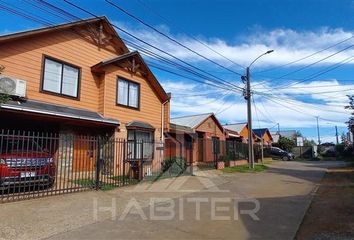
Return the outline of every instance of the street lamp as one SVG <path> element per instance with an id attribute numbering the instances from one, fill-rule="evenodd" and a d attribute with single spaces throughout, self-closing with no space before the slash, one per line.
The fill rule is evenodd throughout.
<path id="1" fill-rule="evenodd" d="M 251 168 L 254 169 L 254 159 L 253 140 L 252 121 L 251 99 L 251 94 L 250 75 L 250 67 L 260 58 L 265 55 L 272 53 L 275 50 L 268 50 L 268 51 L 262 54 L 253 60 L 246 70 L 246 97 L 245 97 L 247 101 L 247 111 L 248 131 L 248 146 L 249 154 L 248 159 L 249 157 L 249 163 L 251 164 Z"/>

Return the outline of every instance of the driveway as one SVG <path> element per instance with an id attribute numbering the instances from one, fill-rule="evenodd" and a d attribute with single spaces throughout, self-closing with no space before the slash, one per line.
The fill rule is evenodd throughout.
<path id="1" fill-rule="evenodd" d="M 312 198 L 312 194 L 328 167 L 342 165 L 342 162 L 274 162 L 266 172 L 258 173 L 245 173 L 223 174 L 217 170 L 197 172 L 196 176 L 162 180 L 155 183 L 146 183 L 105 192 L 89 192 L 66 195 L 0 205 L 0 211 L 5 220 L 0 221 L 0 239 L 119 239 L 233 239 L 293 239 Z"/>

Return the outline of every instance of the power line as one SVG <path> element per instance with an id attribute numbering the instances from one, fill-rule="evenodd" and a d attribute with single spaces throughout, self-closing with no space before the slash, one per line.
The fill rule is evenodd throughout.
<path id="1" fill-rule="evenodd" d="M 189 77 L 175 72 L 167 69 L 162 66 L 157 65 L 155 64 L 149 63 L 149 66 L 156 69 L 172 74 L 178 76 L 183 77 L 190 80 L 201 83 L 202 84 L 207 85 L 221 89 L 227 90 L 231 90 L 228 88 L 224 87 L 213 84 L 208 82 L 200 81 L 200 80 Z"/>
<path id="2" fill-rule="evenodd" d="M 197 38 L 196 38 L 191 35 L 187 34 L 185 30 L 169 20 L 161 15 L 159 12 L 152 8 L 147 5 L 147 4 L 140 0 L 135 0 L 139 3 L 144 7 L 152 12 L 157 16 L 164 21 L 169 24 L 171 24 L 192 39 L 199 43 L 213 52 L 227 60 L 233 64 L 245 69 L 245 67 L 227 57 L 214 49 L 207 44 Z"/>
<path id="3" fill-rule="evenodd" d="M 337 46 L 354 38 L 354 36 L 352 36 L 350 37 L 345 39 L 339 42 L 329 46 L 323 49 L 306 56 L 290 62 L 276 67 L 271 68 L 261 71 L 255 72 L 255 74 L 260 73 L 272 71 L 276 69 L 283 68 L 285 67 L 301 61 L 311 57 L 327 50 Z"/>
<path id="4" fill-rule="evenodd" d="M 350 91 L 354 91 L 354 88 L 350 88 L 352 89 L 344 89 L 332 91 L 318 92 L 309 92 L 293 93 L 281 93 L 275 94 L 277 93 L 268 94 L 271 95 L 285 95 L 289 96 L 294 95 L 323 95 L 333 93 L 343 92 Z M 255 91 L 253 92 L 257 92 L 259 91 Z M 261 93 L 263 92 L 258 92 Z"/>
<path id="5" fill-rule="evenodd" d="M 311 87 L 321 88 L 336 87 L 346 87 L 346 84 L 343 85 L 336 84 L 330 85 L 314 86 L 306 85 L 308 86 L 296 87 L 290 87 L 286 89 L 307 89 Z M 264 90 L 268 90 L 271 88 L 267 87 L 262 87 L 264 88 L 251 88 L 253 89 Z M 347 84 L 349 86 L 354 86 L 354 85 Z M 352 81 L 354 82 L 354 78 Z M 323 82 L 325 82 L 324 80 Z"/>
<path id="6" fill-rule="evenodd" d="M 149 50 L 145 49 L 130 41 L 123 38 L 121 39 L 128 43 L 128 45 L 133 47 L 133 49 L 138 50 L 144 55 L 154 58 L 162 62 L 166 63 L 184 71 L 191 73 L 205 80 L 214 81 L 214 79 L 195 71 L 183 65 L 177 63 L 161 56 Z"/>
<path id="7" fill-rule="evenodd" d="M 318 105 L 314 105 L 311 103 L 302 103 L 305 105 L 298 105 L 300 104 L 291 99 L 283 98 L 276 96 L 275 96 L 271 94 L 257 94 L 269 99 L 272 97 L 282 101 L 290 105 L 295 106 L 296 106 L 307 109 L 308 108 L 315 109 L 313 108 L 319 109 L 323 111 L 328 111 L 328 109 L 324 109 L 322 108 Z M 342 112 L 334 110 L 331 110 L 331 112 L 333 112 L 343 114 L 347 114 L 346 112 Z M 312 106 L 307 106 L 307 105 L 311 105 Z"/>
<path id="8" fill-rule="evenodd" d="M 266 108 L 263 103 L 263 101 L 260 101 L 263 108 L 264 112 L 259 109 L 260 113 L 266 118 L 264 119 L 267 119 L 271 122 L 275 123 L 276 121 L 271 117 L 271 113 L 270 115 L 269 113 L 266 109 Z M 254 99 L 253 97 L 254 101 L 256 101 L 255 98 Z"/>
<path id="9" fill-rule="evenodd" d="M 230 85 L 235 88 L 237 88 L 241 90 L 242 91 L 243 89 L 234 84 L 217 77 L 199 68 L 194 66 L 175 56 L 151 44 L 139 38 L 125 30 L 121 28 L 116 25 L 111 23 L 111 25 L 134 39 L 143 43 L 154 49 L 159 51 L 193 68 L 198 70 L 199 71 L 206 73 L 216 79 L 215 81 L 230 87 Z M 65 0 L 63 1 L 74 7 L 94 17 L 98 18 L 98 16 L 87 10 L 67 0 Z M 228 85 L 224 84 L 227 83 Z"/>
<path id="10" fill-rule="evenodd" d="M 54 11 L 59 11 L 67 16 L 71 18 L 75 18 L 75 20 L 81 20 L 81 18 L 79 18 L 72 14 L 58 7 L 48 3 L 41 0 L 37 0 L 38 3 L 44 5 L 42 6 L 51 7 L 49 8 L 56 10 Z M 48 26 L 54 26 L 48 22 L 40 21 L 37 18 L 33 17 L 29 20 Z M 23 17 L 28 18 L 28 16 L 20 13 L 22 12 L 14 11 L 9 8 L 5 8 L 5 10 L 20 16 Z M 227 85 L 223 83 L 226 87 L 227 86 L 227 89 L 230 89 L 228 85 Z M 204 75 L 203 77 L 205 77 Z"/>
<path id="11" fill-rule="evenodd" d="M 321 110 L 324 111 L 330 112 L 344 114 L 348 114 L 345 112 L 340 112 L 338 111 L 325 109 L 321 108 L 317 105 L 313 105 L 313 103 L 301 102 L 306 105 L 299 105 L 299 103 L 292 99 L 285 98 L 271 94 L 259 93 L 254 93 L 260 95 L 264 97 L 272 97 L 277 99 L 282 100 L 282 101 L 292 105 L 298 106 L 304 108 L 312 107 L 311 108 L 311 109 L 316 108 Z M 312 105 L 310 106 L 305 106 L 307 105 Z"/>
<path id="12" fill-rule="evenodd" d="M 226 67 L 207 57 L 199 53 L 170 36 L 157 29 L 153 26 L 147 23 L 141 19 L 134 15 L 129 12 L 120 6 L 108 0 L 105 0 L 105 3 L 106 2 L 115 8 L 139 22 L 145 26 L 151 29 L 170 40 L 171 41 L 184 48 L 202 58 L 220 67 L 237 75 L 242 76 L 244 76 L 243 75 L 231 69 Z M 67 0 L 63 0 L 65 1 Z"/>
<path id="13" fill-rule="evenodd" d="M 340 50 L 325 57 L 310 64 L 304 66 L 298 69 L 287 73 L 283 75 L 272 79 L 274 82 L 274 80 L 278 80 L 290 75 L 298 72 L 308 68 L 312 66 L 316 65 L 316 64 L 321 62 L 338 54 L 351 48 L 354 47 L 354 44 Z"/>
<path id="14" fill-rule="evenodd" d="M 22 17 L 28 20 L 33 21 L 37 23 L 39 23 L 46 26 L 50 26 L 51 24 L 51 23 L 47 21 L 42 19 L 41 17 L 37 17 L 37 20 L 35 15 L 34 17 L 29 14 L 25 13 L 27 12 L 17 7 L 11 6 L 13 7 L 11 8 L 2 4 L 0 4 L 0 9 L 4 11 L 8 11 L 9 12 Z M 10 5 L 11 4 L 6 3 L 5 4 L 12 6 Z M 18 11 L 19 10 L 22 10 L 23 12 Z M 1 2 L 5 3 L 2 1 L 1 1 Z M 15 9 L 19 9 L 17 10 Z"/>
<path id="15" fill-rule="evenodd" d="M 256 115 L 258 122 L 258 128 L 262 128 L 260 126 L 260 122 L 257 109 L 254 99 L 253 97 L 252 99 L 253 103 Z"/>
<path id="16" fill-rule="evenodd" d="M 230 96 L 231 92 L 230 94 L 230 91 L 222 94 L 221 93 L 222 97 L 221 98 L 217 98 L 205 103 L 201 104 L 193 104 L 193 107 L 196 107 L 208 105 L 213 103 L 221 101 L 227 97 Z M 178 106 L 178 105 L 180 106 L 184 106 L 186 105 L 174 104 Z"/>
<path id="17" fill-rule="evenodd" d="M 338 63 L 332 65 L 324 70 L 318 72 L 314 74 L 310 75 L 310 77 L 309 77 L 297 82 L 288 84 L 284 86 L 277 87 L 276 89 L 286 88 L 287 87 L 296 85 L 313 79 L 326 73 L 334 70 L 340 67 L 345 64 L 350 62 L 354 60 L 354 56 L 352 56 L 345 59 Z"/>

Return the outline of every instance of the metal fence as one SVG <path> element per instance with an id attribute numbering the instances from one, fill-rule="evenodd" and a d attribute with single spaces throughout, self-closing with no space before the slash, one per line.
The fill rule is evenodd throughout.
<path id="1" fill-rule="evenodd" d="M 248 154 L 249 156 L 248 147 L 248 143 L 239 142 L 234 140 L 220 140 L 216 138 L 210 139 L 198 139 L 196 159 L 198 164 L 207 168 L 217 168 L 217 162 L 224 161 L 228 166 L 230 161 L 241 161 L 248 160 Z M 262 146 L 258 143 L 254 145 L 254 158 L 256 162 L 261 162 L 262 156 Z M 263 158 L 270 157 L 270 146 L 263 146 Z"/>
<path id="2" fill-rule="evenodd" d="M 90 190 L 107 190 L 131 184 L 135 184 L 143 180 L 154 180 L 168 176 L 175 176 L 185 173 L 190 164 L 186 159 L 175 155 L 164 158 L 164 144 L 159 142 L 133 141 L 122 139 L 107 138 L 96 136 L 77 135 L 70 133 L 64 134 L 1 130 L 0 135 L 0 202 L 6 202 L 39 197 Z"/>

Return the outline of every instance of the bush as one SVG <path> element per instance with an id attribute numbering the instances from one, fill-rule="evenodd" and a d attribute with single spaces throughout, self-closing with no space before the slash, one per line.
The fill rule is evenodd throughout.
<path id="1" fill-rule="evenodd" d="M 339 156 L 343 156 L 345 149 L 345 145 L 343 144 L 337 144 L 335 147 L 336 151 L 336 155 Z"/>
<path id="2" fill-rule="evenodd" d="M 349 158 L 354 157 L 354 150 L 353 145 L 346 146 L 343 144 L 337 144 L 336 147 L 336 156 L 338 157 L 345 158 Z"/>
<path id="3" fill-rule="evenodd" d="M 343 155 L 343 157 L 351 157 L 351 160 L 354 160 L 354 146 L 352 145 L 347 146 L 344 150 Z"/>

